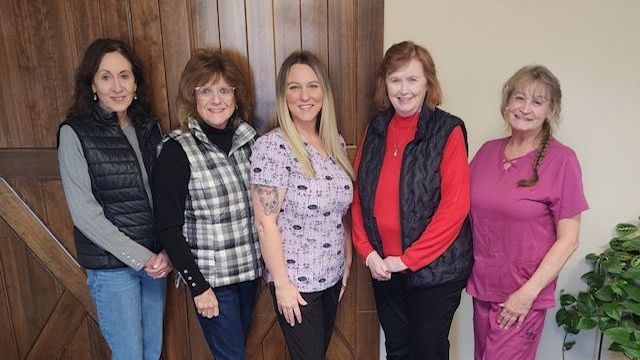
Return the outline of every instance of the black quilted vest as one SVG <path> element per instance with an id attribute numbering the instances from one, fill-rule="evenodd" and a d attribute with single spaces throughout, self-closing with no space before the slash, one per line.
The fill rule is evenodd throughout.
<path id="1" fill-rule="evenodd" d="M 458 125 L 462 128 L 466 142 L 466 130 L 462 120 L 437 108 L 433 112 L 425 106 L 420 113 L 415 137 L 405 148 L 400 177 L 400 219 L 403 250 L 408 248 L 423 233 L 438 207 L 440 200 L 440 175 L 439 168 L 446 143 L 452 130 Z M 381 257 L 383 253 L 382 244 L 373 212 L 374 200 L 385 151 L 387 129 L 394 112 L 391 108 L 377 115 L 370 124 L 362 147 L 360 164 L 357 176 L 357 184 L 361 203 L 364 226 L 369 240 Z M 469 217 L 467 217 L 457 237 L 448 249 L 429 265 L 415 272 L 407 270 L 407 286 L 412 287 L 429 287 L 455 281 L 461 281 L 468 278 L 473 263 L 472 242 Z"/>
<path id="2" fill-rule="evenodd" d="M 153 227 L 153 212 L 143 182 L 142 172 L 133 149 L 119 125 L 117 115 L 113 113 L 105 114 L 97 105 L 87 120 L 68 120 L 60 125 L 70 125 L 79 138 L 88 166 L 93 194 L 104 210 L 105 217 L 121 231 L 133 240 L 154 252 L 158 252 L 158 243 Z M 97 269 L 118 268 L 128 266 L 95 244 L 74 226 L 74 236 L 78 261 L 84 268 Z M 155 150 L 161 139 L 161 133 L 157 121 L 151 118 L 134 120 L 133 122 L 147 174 L 151 176 L 155 159 Z"/>

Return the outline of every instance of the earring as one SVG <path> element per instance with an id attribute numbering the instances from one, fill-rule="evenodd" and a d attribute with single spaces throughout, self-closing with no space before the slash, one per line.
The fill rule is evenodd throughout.
<path id="1" fill-rule="evenodd" d="M 96 93 L 94 91 L 93 96 L 93 100 L 94 102 L 99 100 L 98 99 L 98 98 Z"/>
<path id="2" fill-rule="evenodd" d="M 136 93 L 133 98 L 135 100 L 137 100 L 138 99 L 137 94 L 138 93 Z"/>
<path id="3" fill-rule="evenodd" d="M 238 110 L 238 106 L 237 103 L 235 106 L 235 110 Z"/>

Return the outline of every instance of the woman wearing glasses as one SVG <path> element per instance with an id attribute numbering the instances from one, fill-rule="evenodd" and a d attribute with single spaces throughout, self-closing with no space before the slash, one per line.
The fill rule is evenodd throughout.
<path id="1" fill-rule="evenodd" d="M 200 322 L 207 342 L 216 359 L 244 359 L 246 338 L 252 316 L 257 280 L 262 272 L 258 239 L 253 226 L 253 217 L 249 195 L 250 166 L 249 161 L 256 131 L 244 121 L 249 119 L 251 102 L 245 79 L 237 64 L 226 53 L 201 49 L 196 51 L 182 72 L 177 98 L 177 114 L 181 127 L 171 132 L 162 145 L 153 179 L 154 200 L 156 205 L 155 219 L 160 239 L 180 275 L 192 293 Z"/>

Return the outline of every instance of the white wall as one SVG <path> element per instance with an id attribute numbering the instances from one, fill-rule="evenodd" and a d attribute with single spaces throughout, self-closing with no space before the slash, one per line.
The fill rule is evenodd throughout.
<path id="1" fill-rule="evenodd" d="M 564 96 L 562 121 L 556 137 L 576 151 L 581 162 L 586 195 L 591 209 L 582 216 L 581 245 L 560 276 L 558 289 L 578 290 L 584 287 L 578 277 L 588 269 L 583 260 L 586 254 L 602 250 L 610 237 L 612 227 L 618 222 L 635 220 L 640 214 L 640 162 L 638 158 L 640 139 L 640 1 L 630 0 L 607 1 L 603 0 L 486 0 L 482 1 L 462 0 L 449 1 L 433 0 L 385 0 L 385 49 L 401 40 L 412 40 L 426 47 L 433 55 L 445 95 L 443 108 L 463 118 L 469 128 L 471 156 L 484 141 L 504 135 L 505 129 L 498 110 L 500 89 L 504 81 L 521 66 L 533 63 L 543 64 L 550 68 L 561 81 Z M 452 335 L 452 359 L 473 359 L 473 338 L 470 299 L 466 296 L 457 314 Z M 561 359 L 562 334 L 555 324 L 555 309 L 550 309 L 537 359 Z M 593 359 L 595 333 L 591 332 L 579 337 L 577 345 L 567 355 L 567 360 Z M 618 358 L 609 353 L 603 359 Z"/>

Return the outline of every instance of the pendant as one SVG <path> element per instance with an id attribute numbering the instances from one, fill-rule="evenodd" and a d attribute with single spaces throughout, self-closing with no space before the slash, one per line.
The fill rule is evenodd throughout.
<path id="1" fill-rule="evenodd" d="M 394 158 L 397 157 L 398 151 L 397 147 L 396 149 L 395 149 L 393 154 Z"/>

